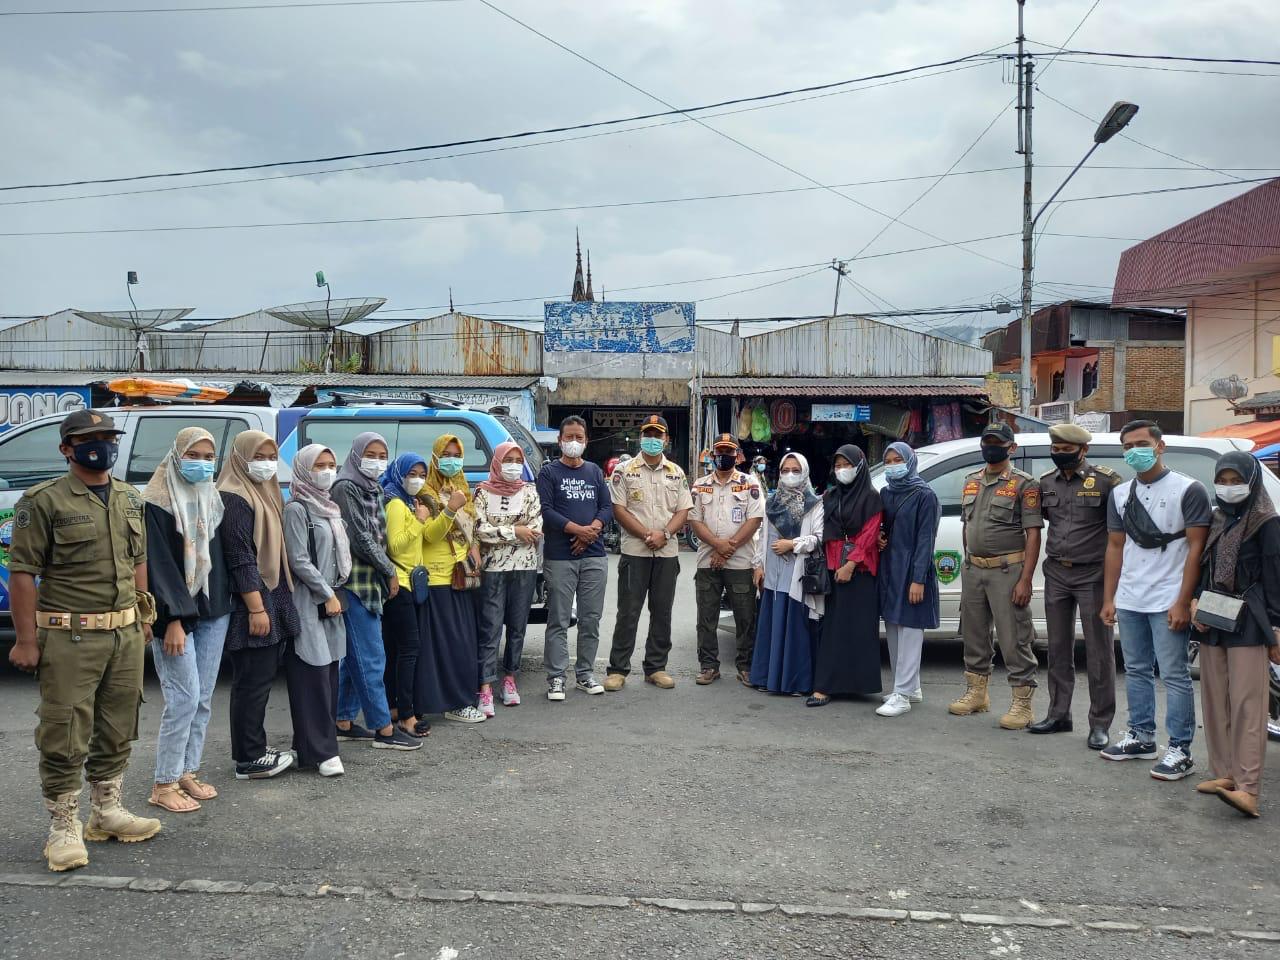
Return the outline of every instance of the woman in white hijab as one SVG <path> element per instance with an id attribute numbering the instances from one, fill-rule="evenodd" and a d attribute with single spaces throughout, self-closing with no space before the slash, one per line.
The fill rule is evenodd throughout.
<path id="1" fill-rule="evenodd" d="M 156 601 L 157 619 L 153 627 L 152 653 L 165 700 L 157 742 L 155 782 L 149 803 L 175 813 L 191 812 L 218 795 L 217 790 L 198 777 L 211 709 L 211 700 L 221 660 L 231 609 L 231 593 L 218 532 L 224 505 L 213 483 L 217 456 L 213 436 L 201 428 L 192 427 L 181 430 L 143 492 L 147 533 L 149 586 Z"/>

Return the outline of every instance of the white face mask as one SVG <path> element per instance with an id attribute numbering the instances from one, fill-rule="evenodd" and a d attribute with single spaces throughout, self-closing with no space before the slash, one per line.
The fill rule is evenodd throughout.
<path id="1" fill-rule="evenodd" d="M 250 461 L 247 466 L 247 471 L 251 479 L 257 483 L 263 483 L 272 479 L 277 475 L 278 465 L 277 461 L 271 460 L 267 461 Z"/>
<path id="2" fill-rule="evenodd" d="M 835 475 L 838 482 L 844 485 L 848 485 L 852 483 L 857 476 L 858 470 L 856 467 L 845 467 L 835 469 Z"/>
<path id="3" fill-rule="evenodd" d="M 791 487 L 799 487 L 803 482 L 803 476 L 799 473 L 782 473 L 780 476 L 780 481 L 784 486 Z"/>
<path id="4" fill-rule="evenodd" d="M 419 477 L 409 477 L 404 480 L 403 485 L 406 492 L 411 496 L 415 496 L 422 490 L 425 485 L 425 478 Z"/>
<path id="5" fill-rule="evenodd" d="M 1248 498 L 1251 489 L 1249 485 L 1245 484 L 1225 485 L 1216 483 L 1214 487 L 1217 498 L 1224 503 L 1235 504 L 1242 502 Z"/>
<path id="6" fill-rule="evenodd" d="M 515 462 L 501 464 L 500 471 L 502 477 L 505 481 L 514 482 L 521 479 L 523 472 L 523 463 Z"/>
<path id="7" fill-rule="evenodd" d="M 313 483 L 318 489 L 328 491 L 333 485 L 336 478 L 336 469 L 329 468 L 320 470 L 314 471 L 312 475 Z"/>
<path id="8" fill-rule="evenodd" d="M 580 441 L 573 440 L 561 442 L 561 448 L 564 456 L 570 459 L 577 459 L 581 457 L 585 451 L 586 444 Z"/>
<path id="9" fill-rule="evenodd" d="M 370 479 L 378 479 L 385 473 L 387 466 L 387 461 L 382 459 L 372 458 L 362 458 L 359 467 L 361 473 L 366 477 Z"/>

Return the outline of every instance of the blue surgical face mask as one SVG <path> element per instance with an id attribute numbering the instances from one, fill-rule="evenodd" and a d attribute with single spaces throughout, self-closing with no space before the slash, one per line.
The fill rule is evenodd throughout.
<path id="1" fill-rule="evenodd" d="M 1145 447 L 1134 447 L 1124 451 L 1124 457 L 1126 464 L 1140 474 L 1150 471 L 1156 465 L 1157 455 L 1155 448 Z"/>
<path id="2" fill-rule="evenodd" d="M 885 467 L 885 475 L 890 480 L 898 480 L 903 479 L 909 474 L 909 467 L 904 464 L 892 464 Z"/>
<path id="3" fill-rule="evenodd" d="M 215 472 L 215 463 L 211 461 L 191 459 L 181 459 L 180 464 L 180 471 L 183 479 L 192 484 L 206 483 L 213 479 Z"/>
<path id="4" fill-rule="evenodd" d="M 438 460 L 438 468 L 441 474 L 446 477 L 451 477 L 455 476 L 461 472 L 463 468 L 463 459 L 460 457 L 440 457 Z"/>
<path id="5" fill-rule="evenodd" d="M 643 437 L 640 441 L 640 448 L 642 452 L 650 456 L 657 456 L 663 453 L 665 442 L 663 438 L 657 437 Z"/>

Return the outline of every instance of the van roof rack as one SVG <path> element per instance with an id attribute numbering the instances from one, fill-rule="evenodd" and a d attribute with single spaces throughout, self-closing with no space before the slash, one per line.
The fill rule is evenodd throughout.
<path id="1" fill-rule="evenodd" d="M 413 400 L 402 397 L 382 396 L 350 393 L 334 390 L 330 399 L 312 405 L 313 408 L 328 408 L 367 405 L 415 405 Z M 419 396 L 418 405 L 429 408 L 461 410 L 465 408 L 449 399 L 423 391 Z"/>

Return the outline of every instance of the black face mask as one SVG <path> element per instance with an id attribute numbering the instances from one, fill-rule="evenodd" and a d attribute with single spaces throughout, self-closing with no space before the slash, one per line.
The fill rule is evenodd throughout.
<path id="1" fill-rule="evenodd" d="M 1079 466 L 1083 456 L 1081 452 L 1067 453 L 1063 452 L 1055 453 L 1051 452 L 1050 456 L 1055 465 L 1061 470 L 1071 469 Z"/>
<path id="2" fill-rule="evenodd" d="M 715 455 L 714 460 L 714 464 L 719 471 L 729 471 L 733 469 L 736 463 L 736 454 L 729 453 Z"/>
<path id="3" fill-rule="evenodd" d="M 102 440 L 80 443 L 72 447 L 72 459 L 79 465 L 89 470 L 102 471 L 110 470 L 116 463 L 119 448 L 116 441 Z"/>
<path id="4" fill-rule="evenodd" d="M 991 445 L 983 444 L 981 450 L 984 461 L 990 464 L 995 464 L 1005 462 L 1009 457 L 1009 450 L 1005 447 L 992 444 Z"/>

